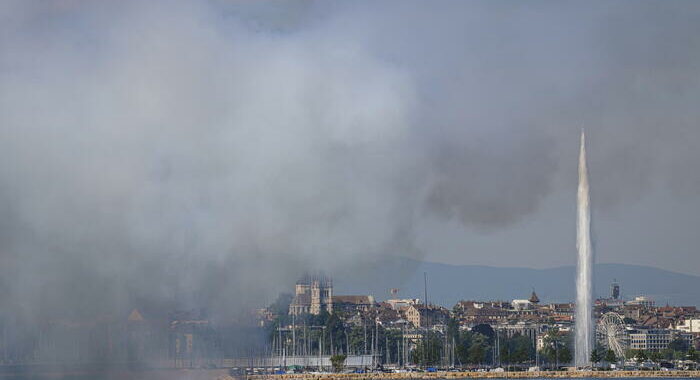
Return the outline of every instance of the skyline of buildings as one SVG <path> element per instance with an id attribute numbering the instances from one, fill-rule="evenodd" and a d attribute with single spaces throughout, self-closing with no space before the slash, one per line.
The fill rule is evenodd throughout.
<path id="1" fill-rule="evenodd" d="M 335 302 L 327 302 L 325 309 L 314 306 L 313 310 L 324 310 L 331 314 L 338 314 L 343 324 L 361 326 L 374 323 L 388 330 L 398 331 L 409 340 L 408 350 L 416 349 L 426 333 L 432 331 L 446 335 L 449 323 L 456 323 L 459 330 L 467 331 L 481 325 L 489 325 L 500 339 L 512 339 L 518 336 L 526 337 L 536 351 L 546 348 L 548 332 L 555 331 L 570 340 L 575 324 L 575 306 L 574 302 L 562 303 L 543 303 L 533 288 L 528 298 L 505 301 L 463 300 L 448 308 L 440 305 L 426 304 L 419 298 L 391 298 L 368 305 L 367 301 L 360 306 L 347 305 L 342 310 L 335 308 Z M 616 344 L 618 356 L 633 350 L 660 352 L 667 349 L 674 340 L 683 340 L 687 346 L 700 348 L 700 313 L 696 306 L 656 306 L 654 300 L 644 296 L 636 296 L 627 300 L 622 294 L 622 285 L 616 280 L 612 280 L 607 296 L 596 299 L 593 309 L 596 347 L 612 350 Z M 300 280 L 296 285 L 297 293 L 289 308 L 289 315 L 302 316 L 299 310 L 312 310 L 311 304 L 299 309 L 300 294 L 306 294 L 306 289 L 318 288 L 317 293 L 334 294 L 331 278 L 324 277 L 326 282 Z M 620 330 L 619 342 L 611 342 L 605 331 L 602 317 L 609 314 L 620 316 Z M 282 317 L 267 314 L 267 323 Z M 360 297 L 366 300 L 375 299 L 368 295 Z M 337 300 L 339 296 L 333 296 L 328 300 Z M 287 331 L 297 327 L 286 326 Z M 265 322 L 261 320 L 261 326 L 265 326 Z"/>

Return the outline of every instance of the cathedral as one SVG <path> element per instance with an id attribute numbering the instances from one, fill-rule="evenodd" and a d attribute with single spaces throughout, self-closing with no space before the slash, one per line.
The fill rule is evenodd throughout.
<path id="1" fill-rule="evenodd" d="M 289 315 L 309 314 L 316 315 L 320 314 L 322 310 L 333 313 L 333 289 L 332 280 L 328 277 L 322 275 L 312 276 L 306 275 L 296 283 L 294 298 L 289 307 Z"/>

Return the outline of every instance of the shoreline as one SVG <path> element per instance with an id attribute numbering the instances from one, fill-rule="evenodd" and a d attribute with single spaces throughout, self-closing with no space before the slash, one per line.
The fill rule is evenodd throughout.
<path id="1" fill-rule="evenodd" d="M 659 378 L 700 378 L 700 370 L 689 371 L 677 370 L 675 371 L 550 371 L 520 372 L 443 372 L 421 373 L 412 372 L 400 373 L 380 373 L 348 374 L 338 373 L 316 374 L 290 374 L 268 375 L 247 375 L 248 380 L 327 380 L 336 379 L 359 380 L 394 379 L 439 379 L 488 378 L 498 379 L 511 378 L 515 379 L 536 378 Z M 236 379 L 235 377 L 229 376 L 218 380 Z"/>

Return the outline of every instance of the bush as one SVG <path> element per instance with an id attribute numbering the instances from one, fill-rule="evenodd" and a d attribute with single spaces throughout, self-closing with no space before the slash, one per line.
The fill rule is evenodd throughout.
<path id="1" fill-rule="evenodd" d="M 340 355 L 334 355 L 330 357 L 330 359 L 333 369 L 334 372 L 340 372 L 342 371 L 344 367 L 344 363 L 346 359 L 346 355 L 342 355 L 338 354 Z"/>

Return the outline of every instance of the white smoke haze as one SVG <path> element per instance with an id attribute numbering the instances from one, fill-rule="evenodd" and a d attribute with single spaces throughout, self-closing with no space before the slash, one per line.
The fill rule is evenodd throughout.
<path id="1" fill-rule="evenodd" d="M 575 161 L 577 132 L 584 123 L 588 132 L 593 204 L 609 213 L 626 199 L 636 200 L 658 182 L 697 203 L 698 172 L 685 167 L 699 158 L 693 149 L 669 149 L 676 144 L 697 142 L 698 56 L 698 24 L 690 21 L 698 12 L 697 4 L 678 2 L 659 15 L 654 7 L 629 2 L 584 4 L 459 2 L 220 2 L 5 1 L 0 9 L 0 300 L 25 316 L 82 315 L 119 310 L 144 302 L 184 307 L 209 306 L 226 315 L 269 301 L 307 269 L 339 270 L 385 254 L 419 256 L 434 249 L 431 238 L 414 239 L 425 224 L 449 225 L 483 234 L 509 227 L 530 217 L 557 188 L 573 192 L 575 166 L 560 164 Z M 642 28 L 652 17 L 659 17 L 668 28 Z"/>
<path id="2" fill-rule="evenodd" d="M 284 37 L 251 31 L 234 23 L 223 29 L 222 21 L 197 4 L 179 3 L 165 10 L 133 3 L 120 7 L 104 3 L 110 15 L 70 6 L 51 16 L 59 26 L 45 26 L 39 13 L 30 16 L 7 50 L 18 54 L 4 59 L 9 69 L 3 77 L 2 180 L 8 210 L 6 239 L 2 248 L 6 259 L 19 261 L 6 266 L 11 300 L 28 308 L 68 299 L 83 303 L 79 287 L 108 284 L 94 296 L 111 300 L 114 295 L 126 303 L 139 296 L 197 299 L 206 304 L 251 305 L 259 296 L 293 280 L 308 262 L 315 268 L 329 268 L 360 256 L 385 251 L 391 244 L 399 211 L 393 187 L 400 175 L 400 156 L 395 147 L 405 136 L 414 99 L 412 84 L 400 69 L 375 58 L 356 45 L 335 46 L 320 33 Z M 223 296 L 211 302 L 195 295 L 204 290 Z M 23 34 L 38 27 L 39 37 Z M 40 42 L 51 48 L 38 50 Z"/>

